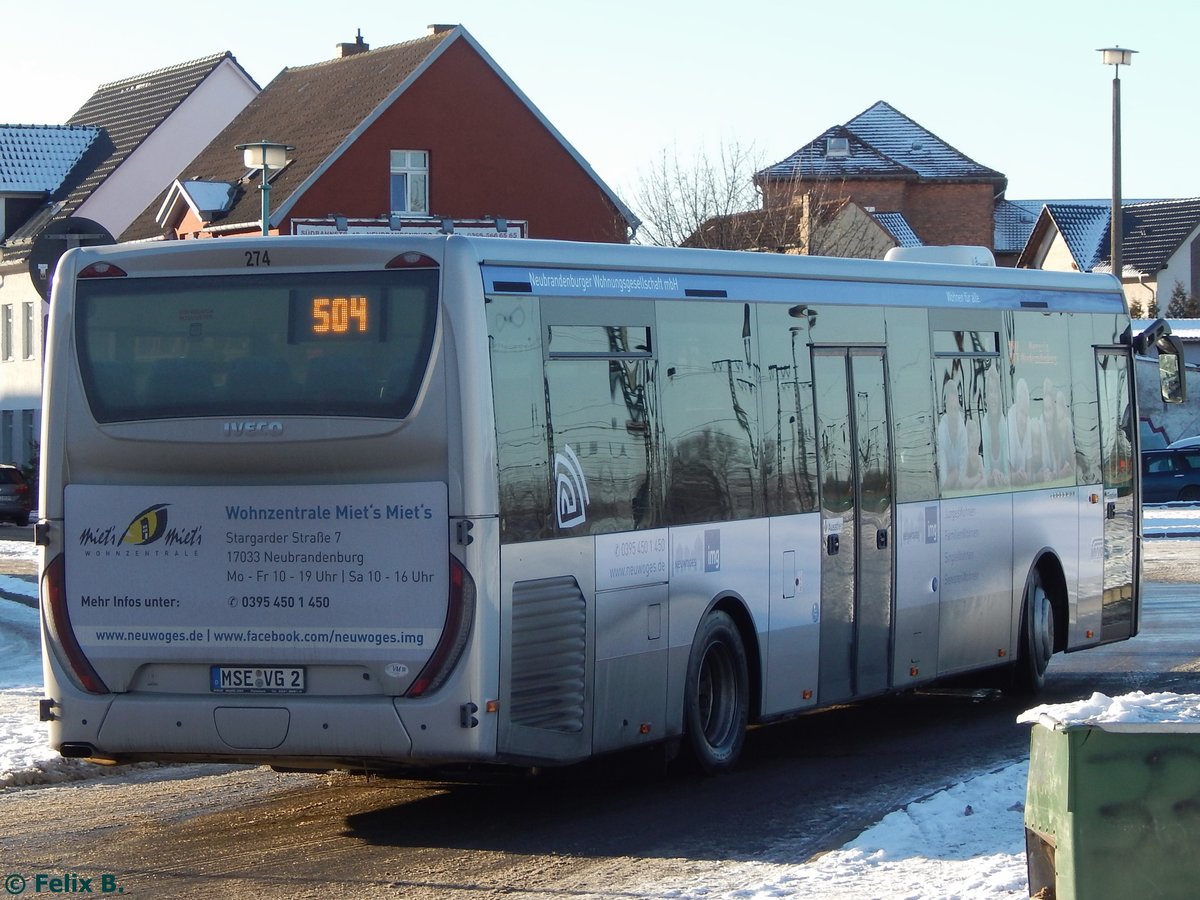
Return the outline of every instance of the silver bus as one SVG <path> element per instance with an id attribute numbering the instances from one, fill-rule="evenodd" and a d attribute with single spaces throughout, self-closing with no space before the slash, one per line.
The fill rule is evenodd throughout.
<path id="1" fill-rule="evenodd" d="M 710 773 L 735 765 L 748 727 L 977 670 L 1007 667 L 1016 685 L 1036 691 L 1052 655 L 1128 638 L 1138 632 L 1140 543 L 1133 352 L 1159 350 L 1166 395 L 1178 385 L 1179 342 L 1162 331 L 1135 336 L 1116 280 L 1103 276 L 932 264 L 446 236 L 336 236 L 167 242 L 70 250 L 56 272 L 48 340 L 39 524 L 46 694 L 40 705 L 53 744 L 64 756 L 112 761 L 238 761 L 308 769 L 390 769 L 451 764 L 557 765 L 647 744 L 684 749 Z"/>

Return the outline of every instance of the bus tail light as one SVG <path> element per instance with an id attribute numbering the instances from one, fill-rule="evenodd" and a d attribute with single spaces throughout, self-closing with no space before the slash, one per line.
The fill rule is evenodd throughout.
<path id="1" fill-rule="evenodd" d="M 406 693 L 407 697 L 419 697 L 435 690 L 445 681 L 456 665 L 466 645 L 475 615 L 476 592 L 473 580 L 463 564 L 451 554 L 449 572 L 450 584 L 446 620 L 439 641 L 430 658 Z"/>
<path id="2" fill-rule="evenodd" d="M 54 643 L 61 651 L 74 676 L 86 691 L 96 694 L 108 693 L 108 689 L 87 658 L 77 640 L 70 623 L 65 586 L 65 557 L 61 553 L 48 566 L 42 580 L 42 595 L 46 613 L 47 628 Z"/>
<path id="3" fill-rule="evenodd" d="M 387 263 L 385 268 L 389 269 L 406 268 L 439 268 L 438 263 L 430 257 L 416 251 L 407 251 L 396 256 Z"/>
<path id="4" fill-rule="evenodd" d="M 126 277 L 127 273 L 119 267 L 107 262 L 97 262 L 89 265 L 80 271 L 77 276 L 79 278 L 99 278 Z"/>

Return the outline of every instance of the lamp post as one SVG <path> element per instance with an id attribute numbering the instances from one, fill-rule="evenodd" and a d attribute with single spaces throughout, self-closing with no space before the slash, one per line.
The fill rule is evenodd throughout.
<path id="1" fill-rule="evenodd" d="M 279 170 L 288 162 L 287 153 L 294 150 L 292 146 L 263 140 L 256 142 L 236 145 L 235 149 L 242 150 L 245 167 L 252 169 L 260 169 L 262 173 L 261 192 L 261 220 L 262 236 L 269 235 L 269 198 L 270 190 L 269 173 L 272 168 Z"/>
<path id="2" fill-rule="evenodd" d="M 1112 93 L 1112 196 L 1110 238 L 1110 259 L 1113 274 L 1123 283 L 1123 266 L 1121 257 L 1123 232 L 1123 223 L 1121 201 L 1121 138 L 1120 115 L 1120 90 L 1119 69 L 1121 65 L 1131 65 L 1132 55 L 1136 51 L 1115 46 L 1107 48 L 1100 48 L 1103 65 L 1112 65 L 1114 69 Z"/>

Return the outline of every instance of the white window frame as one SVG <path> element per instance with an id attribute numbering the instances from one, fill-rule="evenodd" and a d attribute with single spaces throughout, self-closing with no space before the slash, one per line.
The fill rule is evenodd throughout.
<path id="1" fill-rule="evenodd" d="M 7 362 L 14 360 L 13 347 L 13 304 L 4 304 L 0 311 L 0 360 Z"/>
<path id="2" fill-rule="evenodd" d="M 429 180 L 428 151 L 418 150 L 391 150 L 390 155 L 389 199 L 392 215 L 429 215 Z"/>

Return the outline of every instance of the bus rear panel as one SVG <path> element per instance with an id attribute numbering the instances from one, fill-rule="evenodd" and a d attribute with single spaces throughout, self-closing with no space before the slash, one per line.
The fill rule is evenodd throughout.
<path id="1" fill-rule="evenodd" d="M 450 476 L 461 440 L 447 386 L 439 242 L 416 242 L 406 251 L 379 243 L 334 270 L 311 242 L 248 251 L 234 242 L 145 253 L 108 249 L 99 262 L 66 259 L 59 283 L 73 278 L 72 299 L 59 292 L 51 335 L 42 512 L 52 741 L 70 755 L 117 758 L 278 759 L 317 765 L 367 765 L 429 757 L 493 755 L 475 732 L 460 727 L 460 700 L 447 710 L 436 697 L 447 680 L 477 672 L 462 656 L 476 619 L 475 589 L 464 547 L 451 539 L 464 512 L 460 478 Z"/>

